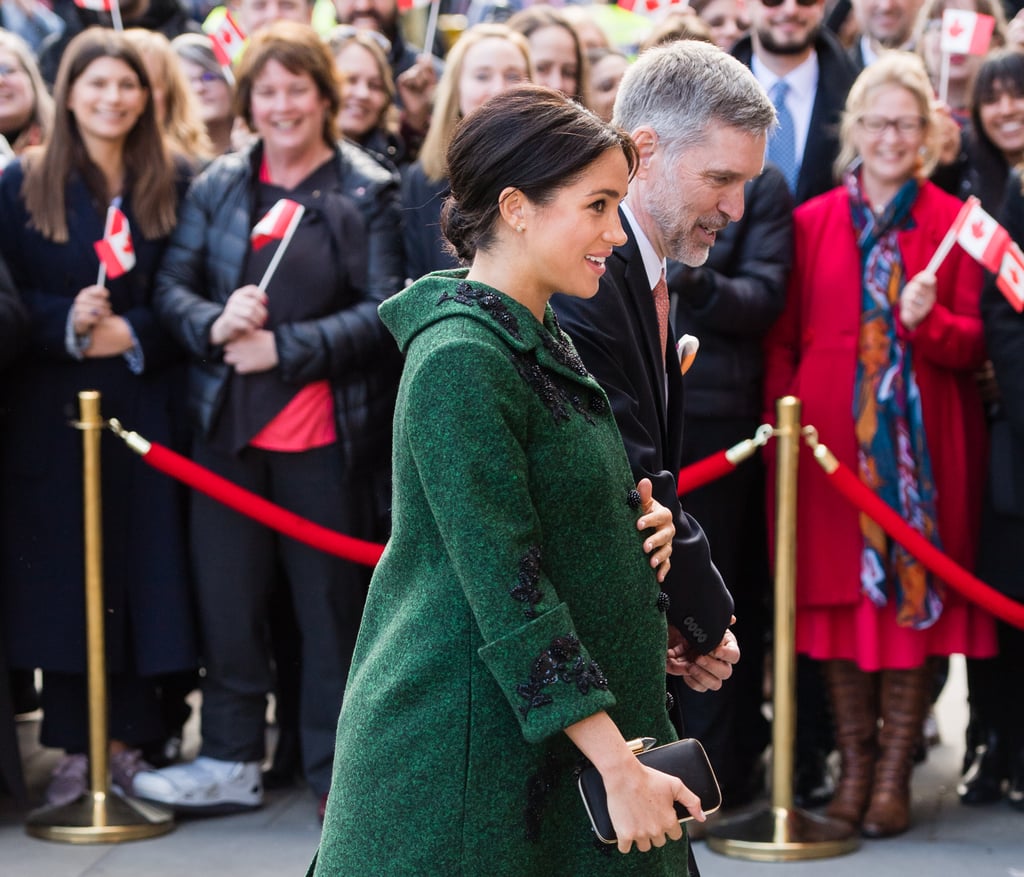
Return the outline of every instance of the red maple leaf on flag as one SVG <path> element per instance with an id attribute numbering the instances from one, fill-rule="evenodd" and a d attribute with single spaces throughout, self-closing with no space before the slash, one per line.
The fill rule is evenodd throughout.
<path id="1" fill-rule="evenodd" d="M 959 21 L 955 19 L 949 29 L 948 33 L 954 38 L 959 36 L 965 31 Z"/>
<path id="2" fill-rule="evenodd" d="M 975 238 L 980 239 L 985 236 L 985 226 L 983 222 L 977 221 L 971 225 L 971 233 Z"/>

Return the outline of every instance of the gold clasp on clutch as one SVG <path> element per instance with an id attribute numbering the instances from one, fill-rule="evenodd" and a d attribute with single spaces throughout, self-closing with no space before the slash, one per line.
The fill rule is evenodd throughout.
<path id="1" fill-rule="evenodd" d="M 626 745 L 630 748 L 634 755 L 636 755 L 649 749 L 656 743 L 656 739 L 649 737 L 641 737 L 626 741 Z"/>

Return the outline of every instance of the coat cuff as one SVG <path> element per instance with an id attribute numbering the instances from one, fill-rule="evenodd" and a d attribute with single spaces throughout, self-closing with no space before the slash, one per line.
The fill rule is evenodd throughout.
<path id="1" fill-rule="evenodd" d="M 600 667 L 591 658 L 575 634 L 567 607 L 563 603 L 514 632 L 479 649 L 479 654 L 512 706 L 527 742 L 536 743 L 591 715 L 614 706 L 615 698 L 608 690 L 608 683 Z"/>

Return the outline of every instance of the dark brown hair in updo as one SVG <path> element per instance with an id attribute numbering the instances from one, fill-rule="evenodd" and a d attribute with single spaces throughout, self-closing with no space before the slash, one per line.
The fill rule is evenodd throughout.
<path id="1" fill-rule="evenodd" d="M 486 250 L 493 242 L 501 192 L 508 187 L 519 189 L 534 205 L 548 204 L 559 190 L 574 183 L 585 170 L 609 149 L 619 148 L 626 158 L 631 177 L 639 161 L 635 145 L 625 132 L 602 121 L 598 116 L 552 89 L 526 84 L 493 97 L 459 123 L 447 152 L 450 193 L 443 206 L 440 226 L 455 257 L 470 263 L 478 250 Z"/>

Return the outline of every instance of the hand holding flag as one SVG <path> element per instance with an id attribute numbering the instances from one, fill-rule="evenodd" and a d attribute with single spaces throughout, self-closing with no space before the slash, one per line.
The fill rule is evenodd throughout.
<path id="1" fill-rule="evenodd" d="M 107 277 L 115 279 L 133 268 L 136 262 L 129 226 L 126 216 L 119 208 L 119 198 L 108 208 L 103 239 L 93 244 L 100 261 L 97 285 L 103 286 Z"/>
<path id="2" fill-rule="evenodd" d="M 253 249 L 258 250 L 273 240 L 281 241 L 258 286 L 261 290 L 265 291 L 299 224 L 304 213 L 304 206 L 289 199 L 279 199 L 257 224 L 252 228 L 251 239 Z"/>

